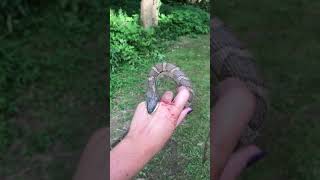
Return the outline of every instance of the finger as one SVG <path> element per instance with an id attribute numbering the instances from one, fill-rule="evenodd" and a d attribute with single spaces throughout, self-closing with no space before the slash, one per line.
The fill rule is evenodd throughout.
<path id="1" fill-rule="evenodd" d="M 186 89 L 190 91 L 189 92 L 193 93 L 193 90 L 191 88 L 184 86 L 180 86 L 175 90 L 178 92 L 182 90 L 182 89 Z"/>
<path id="2" fill-rule="evenodd" d="M 264 157 L 265 153 L 255 145 L 250 145 L 245 147 L 244 147 L 239 150 L 232 155 L 228 161 L 226 166 L 225 167 L 221 176 L 221 180 L 235 180 L 241 174 L 242 170 L 248 166 L 248 163 L 252 162 L 252 160 L 255 160 L 256 161 Z"/>
<path id="3" fill-rule="evenodd" d="M 190 114 L 192 112 L 192 108 L 188 107 L 190 108 L 185 108 L 181 113 L 178 118 L 177 122 L 176 127 L 180 125 L 184 120 L 188 114 Z"/>
<path id="4" fill-rule="evenodd" d="M 189 98 L 188 101 L 192 95 L 193 92 L 192 91 L 190 88 L 183 86 L 178 86 L 180 87 L 176 88 L 176 91 L 177 93 L 184 89 L 187 89 L 189 92 Z M 185 104 L 184 108 L 186 108 L 190 106 L 190 102 L 189 101 Z"/>
<path id="5" fill-rule="evenodd" d="M 183 86 L 179 86 L 176 90 L 177 90 L 177 92 L 181 91 L 182 89 L 187 88 Z"/>
<path id="6" fill-rule="evenodd" d="M 147 112 L 146 103 L 145 101 L 141 102 L 140 102 L 137 107 L 137 111 Z"/>
<path id="7" fill-rule="evenodd" d="M 135 111 L 133 119 L 134 117 L 135 119 L 135 116 L 139 115 L 140 116 L 146 114 L 148 114 L 146 106 L 146 102 L 142 102 L 140 103 L 139 103 Z M 142 118 L 137 118 L 140 119 Z"/>
<path id="8" fill-rule="evenodd" d="M 190 94 L 189 90 L 185 87 L 181 86 L 182 87 L 179 87 L 177 96 L 175 97 L 174 101 L 174 105 L 179 111 L 180 113 L 187 103 L 190 96 Z"/>
<path id="9" fill-rule="evenodd" d="M 166 91 L 161 98 L 161 101 L 165 103 L 171 103 L 173 99 L 173 95 L 174 97 L 173 92 L 169 91 Z"/>
<path id="10" fill-rule="evenodd" d="M 135 111 L 129 128 L 131 129 L 135 129 L 137 125 L 137 124 L 144 123 L 144 119 L 146 118 L 142 118 L 140 117 L 145 117 L 145 116 L 149 117 L 150 116 L 147 111 L 146 104 L 146 102 L 143 102 L 139 103 Z"/>

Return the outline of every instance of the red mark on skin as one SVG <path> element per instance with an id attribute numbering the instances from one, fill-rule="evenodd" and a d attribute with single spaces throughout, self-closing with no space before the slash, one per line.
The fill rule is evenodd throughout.
<path id="1" fill-rule="evenodd" d="M 174 109 L 172 109 L 172 105 L 174 105 L 174 103 L 172 102 L 161 102 L 161 103 L 165 108 L 166 106 L 166 108 L 168 112 L 169 118 L 173 120 L 176 120 L 177 116 L 175 112 L 174 114 Z"/>
<path id="2" fill-rule="evenodd" d="M 162 102 L 162 105 L 166 107 L 169 112 L 171 111 L 171 110 L 170 106 L 174 104 L 170 102 L 171 103 Z"/>
<path id="3" fill-rule="evenodd" d="M 163 105 L 168 106 L 169 105 L 173 105 L 175 103 L 171 102 L 163 102 L 162 101 Z"/>

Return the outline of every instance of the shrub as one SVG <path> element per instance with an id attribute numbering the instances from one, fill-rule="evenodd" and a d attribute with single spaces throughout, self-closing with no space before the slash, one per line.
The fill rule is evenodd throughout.
<path id="1" fill-rule="evenodd" d="M 20 55 L 16 54 L 12 55 L 8 52 L 10 50 L 2 50 L 1 48 L 0 53 L 0 96 L 0 152 L 3 152 L 8 146 L 11 142 L 17 132 L 17 128 L 14 128 L 13 122 L 9 120 L 11 116 L 17 112 L 16 102 L 17 96 L 22 91 L 30 84 L 34 82 L 41 76 L 39 67 L 38 60 L 31 60 L 27 57 L 24 57 L 24 61 L 22 61 Z"/>
<path id="2" fill-rule="evenodd" d="M 86 16 L 87 14 L 91 14 L 97 12 L 102 12 L 103 8 L 107 3 L 103 0 L 94 1 L 82 0 L 48 0 L 44 1 L 34 0 L 0 0 L 0 28 L 7 29 L 10 33 L 17 29 L 23 24 L 22 17 L 25 16 L 36 16 L 38 12 L 46 12 L 56 10 L 59 12 L 66 12 L 79 16 Z"/>
<path id="3" fill-rule="evenodd" d="M 203 34 L 209 32 L 209 14 L 201 9 L 191 6 L 184 5 L 172 7 L 164 5 L 159 11 L 163 11 L 159 19 L 159 26 L 153 29 L 145 30 L 140 26 L 139 20 L 139 16 L 136 14 L 129 16 L 120 9 L 117 11 L 111 10 L 110 15 L 110 63 L 112 72 L 115 72 L 122 64 L 127 63 L 131 65 L 135 65 L 139 63 L 143 63 L 144 61 L 163 57 L 159 49 L 163 46 L 163 42 L 166 41 L 171 40 L 183 35 L 194 34 Z"/>
<path id="4" fill-rule="evenodd" d="M 117 13 L 111 10 L 110 15 L 110 60 L 111 70 L 114 72 L 121 64 L 126 63 L 133 65 L 142 61 L 142 57 L 144 57 L 152 55 L 155 48 L 156 39 L 155 38 L 153 29 L 147 30 L 142 29 L 139 23 L 139 19 L 137 15 L 129 16 L 120 9 Z"/>
<path id="5" fill-rule="evenodd" d="M 0 153 L 6 152 L 8 147 L 20 136 L 20 132 L 19 127 L 12 118 L 20 111 L 18 106 L 19 102 L 19 97 L 25 95 L 27 89 L 45 76 L 54 76 L 56 72 L 62 73 L 54 69 L 49 71 L 48 68 L 60 66 L 69 70 L 73 67 L 72 60 L 68 59 L 69 54 L 73 55 L 72 46 L 74 51 L 78 51 L 83 46 L 81 42 L 88 39 L 87 34 L 96 23 L 96 19 L 101 17 L 105 10 L 103 5 L 107 2 L 103 0 L 94 1 L 82 0 L 48 0 L 44 1 L 38 0 L 0 0 L 0 30 L 1 36 L 0 59 Z M 48 56 L 50 52 L 40 52 L 45 49 L 54 49 L 62 55 L 59 60 L 54 57 Z M 67 43 L 65 47 L 70 47 L 71 52 L 61 51 L 55 47 L 61 47 L 61 43 Z M 49 31 L 46 39 L 39 39 L 44 35 L 45 31 Z M 68 66 L 65 67 L 64 61 L 68 61 Z M 29 51 L 31 47 L 35 47 L 34 51 Z M 24 46 L 25 42 L 30 42 L 29 45 Z M 43 35 L 38 36 L 38 32 Z M 70 37 L 65 35 L 70 33 Z"/>
<path id="6" fill-rule="evenodd" d="M 175 38 L 179 36 L 191 34 L 201 34 L 208 33 L 209 31 L 209 22 L 210 18 L 208 13 L 198 8 L 191 6 L 185 5 L 170 10 L 160 15 L 159 26 L 157 29 L 157 33 L 161 38 L 170 39 Z"/>

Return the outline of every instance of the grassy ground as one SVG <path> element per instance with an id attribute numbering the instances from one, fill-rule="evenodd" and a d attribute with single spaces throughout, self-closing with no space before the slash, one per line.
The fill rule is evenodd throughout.
<path id="1" fill-rule="evenodd" d="M 173 63 L 180 67 L 191 79 L 196 95 L 193 104 L 193 111 L 186 120 L 185 124 L 179 127 L 173 137 L 167 145 L 144 169 L 137 177 L 144 177 L 150 179 L 209 179 L 209 163 L 208 159 L 203 165 L 202 161 L 204 145 L 209 131 L 209 110 L 210 88 L 209 82 L 210 74 L 209 70 L 210 56 L 209 35 L 201 35 L 194 38 L 184 37 L 180 39 L 171 46 L 165 54 L 167 62 Z M 150 61 L 138 67 L 125 66 L 121 72 L 116 74 L 111 74 L 111 84 L 116 83 L 118 88 L 112 91 L 113 97 L 111 100 L 111 134 L 111 138 L 119 135 L 115 134 L 121 132 L 121 127 L 128 126 L 136 106 L 139 102 L 144 101 L 145 96 L 147 75 L 150 69 L 155 62 Z M 160 86 L 162 92 L 166 89 L 174 90 L 174 85 L 168 81 L 162 80 Z"/>
<path id="2" fill-rule="evenodd" d="M 91 134 L 97 128 L 106 126 L 105 107 L 105 63 L 103 29 L 99 20 L 99 14 L 91 14 L 90 18 L 85 18 L 81 20 L 74 16 L 70 20 L 64 12 L 51 10 L 38 17 L 31 17 L 27 19 L 28 23 L 24 24 L 24 31 L 1 37 L 0 46 L 2 62 L 9 62 L 18 64 L 12 69 L 18 71 L 6 76 L 12 80 L 6 95 L 14 97 L 10 100 L 14 103 L 15 111 L 5 120 L 11 124 L 6 130 L 11 133 L 9 144 L 0 156 L 0 179 L 28 180 L 33 179 L 71 179 L 80 157 L 81 153 Z M 21 82 L 28 76 L 27 82 Z"/>
<path id="3" fill-rule="evenodd" d="M 247 43 L 251 51 L 255 54 L 258 64 L 261 68 L 270 87 L 270 91 L 271 109 L 263 132 L 263 136 L 259 141 L 261 146 L 269 153 L 266 159 L 257 164 L 254 168 L 248 169 L 243 176 L 243 179 L 272 179 L 276 180 L 285 179 L 318 179 L 320 174 L 320 155 L 319 151 L 320 145 L 320 120 L 319 122 L 320 115 L 319 111 L 320 103 L 320 87 L 317 83 L 320 79 L 319 75 L 320 57 L 320 24 L 314 21 L 320 17 L 319 9 L 320 7 L 320 2 L 315 0 L 309 0 L 305 1 L 297 0 L 276 1 L 272 0 L 263 0 L 258 2 L 251 0 L 246 0 L 242 1 L 235 0 L 231 1 L 220 1 L 214 4 L 214 15 L 218 16 L 226 22 L 236 33 L 240 39 Z"/>

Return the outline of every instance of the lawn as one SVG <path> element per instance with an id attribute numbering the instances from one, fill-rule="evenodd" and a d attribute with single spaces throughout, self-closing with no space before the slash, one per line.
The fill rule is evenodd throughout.
<path id="1" fill-rule="evenodd" d="M 202 160 L 204 151 L 204 147 L 209 131 L 210 124 L 209 115 L 210 89 L 210 73 L 209 69 L 210 65 L 210 54 L 209 35 L 199 35 L 192 37 L 181 37 L 176 41 L 171 43 L 170 47 L 164 52 L 165 61 L 175 64 L 181 68 L 190 78 L 194 88 L 195 94 L 195 98 L 193 102 L 193 112 L 189 115 L 184 124 L 179 127 L 172 138 L 161 152 L 155 156 L 153 160 L 136 176 L 149 179 L 208 179 L 210 172 L 209 168 L 210 164 L 209 161 L 210 157 L 206 157 L 208 159 L 203 165 Z M 129 124 L 135 109 L 136 105 L 140 102 L 145 100 L 146 84 L 147 76 L 154 63 L 160 63 L 155 61 L 147 61 L 145 64 L 138 67 L 126 66 L 119 72 L 111 74 L 111 83 L 117 83 L 118 88 L 112 91 L 113 97 L 111 100 L 111 139 L 119 137 L 119 134 L 123 133 Z M 159 85 L 160 92 L 164 92 L 164 90 L 175 90 L 175 85 L 171 82 L 165 79 L 161 79 Z"/>
<path id="2" fill-rule="evenodd" d="M 255 180 L 276 179 L 318 179 L 320 174 L 320 155 L 319 151 L 320 147 L 320 120 L 319 122 L 320 115 L 319 111 L 320 103 L 320 87 L 317 83 L 320 79 L 319 73 L 320 59 L 320 24 L 314 21 L 320 17 L 319 9 L 320 7 L 320 2 L 315 0 L 309 0 L 305 1 L 297 0 L 276 1 L 272 0 L 263 0 L 258 2 L 252 0 L 221 1 L 214 3 L 213 10 L 213 14 L 224 20 L 227 25 L 231 27 L 237 36 L 248 45 L 249 48 L 255 56 L 258 64 L 263 72 L 270 89 L 270 110 L 263 132 L 263 136 L 258 140 L 258 144 L 268 153 L 267 157 L 252 168 L 246 170 L 242 179 Z"/>

